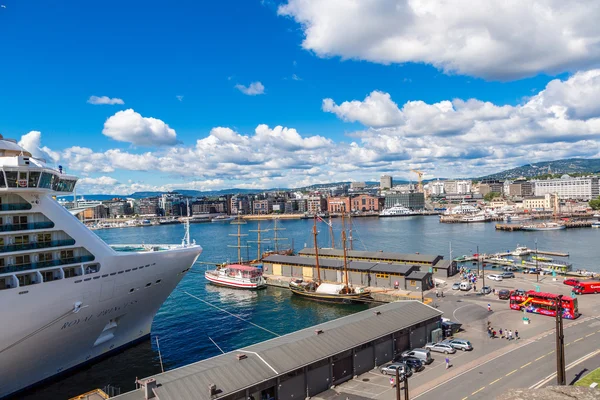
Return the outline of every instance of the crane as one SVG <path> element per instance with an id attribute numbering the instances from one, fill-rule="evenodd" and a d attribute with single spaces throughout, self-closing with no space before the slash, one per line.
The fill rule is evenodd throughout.
<path id="1" fill-rule="evenodd" d="M 418 181 L 417 192 L 422 193 L 423 193 L 422 177 L 424 173 L 423 172 L 419 170 L 411 169 L 411 173 L 412 172 L 416 173 L 418 177 Z"/>

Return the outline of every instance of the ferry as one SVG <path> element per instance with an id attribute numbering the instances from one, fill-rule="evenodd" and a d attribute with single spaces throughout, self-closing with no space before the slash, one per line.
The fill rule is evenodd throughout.
<path id="1" fill-rule="evenodd" d="M 262 274 L 262 269 L 253 266 L 237 264 L 230 264 L 218 267 L 216 270 L 209 270 L 205 272 L 205 278 L 212 284 L 231 288 L 257 290 L 258 289 L 266 288 L 266 281 Z"/>
<path id="2" fill-rule="evenodd" d="M 203 250 L 200 246 L 190 242 L 187 228 L 181 245 L 134 246 L 130 251 L 118 251 L 107 244 L 78 220 L 74 213 L 60 205 L 54 198 L 73 193 L 78 178 L 63 171 L 62 167 L 54 168 L 32 154 L 12 140 L 0 137 L 0 264 L 0 320 L 4 321 L 0 335 L 0 398 L 16 393 L 37 383 L 96 360 L 149 337 L 153 318 L 165 300 L 191 268 Z"/>
<path id="3" fill-rule="evenodd" d="M 211 219 L 211 222 L 224 222 L 231 221 L 235 219 L 235 216 L 221 215 L 220 215 Z"/>
<path id="4" fill-rule="evenodd" d="M 566 225 L 558 223 L 552 222 L 548 222 L 546 223 L 542 223 L 530 225 L 525 225 L 520 229 L 527 231 L 546 231 L 561 230 L 566 229 Z"/>
<path id="5" fill-rule="evenodd" d="M 395 205 L 395 206 L 385 209 L 378 215 L 381 217 L 391 217 L 406 216 L 419 215 L 422 213 L 416 212 L 405 207 L 403 207 L 399 205 Z"/>
<path id="6" fill-rule="evenodd" d="M 487 213 L 483 211 L 473 214 L 465 215 L 461 217 L 461 222 L 469 223 L 478 222 L 486 222 L 491 221 L 492 217 Z"/>

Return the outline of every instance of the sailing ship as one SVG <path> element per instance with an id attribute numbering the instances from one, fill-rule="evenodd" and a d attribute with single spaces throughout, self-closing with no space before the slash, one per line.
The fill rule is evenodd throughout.
<path id="1" fill-rule="evenodd" d="M 274 246 L 273 250 L 269 250 L 264 252 L 260 255 L 260 235 L 258 239 L 259 251 L 259 261 L 271 255 L 282 255 L 289 256 L 294 254 L 293 243 L 291 247 L 287 248 L 280 248 L 279 243 L 281 241 L 289 240 L 288 238 L 280 237 L 278 233 L 280 231 L 287 230 L 284 228 L 278 227 L 278 218 L 274 218 L 274 227 L 267 230 L 275 232 L 273 238 L 265 240 L 268 242 L 273 242 Z M 260 229 L 260 222 L 259 224 L 259 231 Z"/>
<path id="2" fill-rule="evenodd" d="M 321 281 L 318 253 L 317 239 L 316 216 L 314 219 L 313 232 L 315 251 L 315 260 L 317 275 L 317 281 L 311 281 L 297 280 L 290 282 L 290 290 L 296 295 L 312 299 L 312 300 L 347 304 L 371 300 L 370 291 L 363 288 L 355 288 L 350 286 L 348 280 L 347 260 L 346 251 L 346 237 L 345 230 L 342 231 L 343 253 L 344 255 L 343 262 L 344 284 L 339 284 L 325 283 Z"/>
<path id="3" fill-rule="evenodd" d="M 238 263 L 229 264 L 225 263 L 217 266 L 216 270 L 207 270 L 204 277 L 213 285 L 239 289 L 250 289 L 252 290 L 266 288 L 266 281 L 263 275 L 262 269 L 252 265 L 246 265 L 242 263 L 241 249 L 248 247 L 241 244 L 241 237 L 248 235 L 241 233 L 241 225 L 247 224 L 239 215 L 237 220 L 231 223 L 237 225 L 237 234 L 229 234 L 237 237 L 237 246 L 228 246 L 238 248 Z M 259 224 L 259 243 L 260 241 L 260 226 Z"/>

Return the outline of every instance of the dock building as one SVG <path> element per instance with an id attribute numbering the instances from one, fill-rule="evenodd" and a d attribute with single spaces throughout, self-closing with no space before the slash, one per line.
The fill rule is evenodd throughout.
<path id="1" fill-rule="evenodd" d="M 416 301 L 401 301 L 387 304 L 321 324 L 169 371 L 139 381 L 139 389 L 114 397 L 117 400 L 209 400 L 224 399 L 228 400 L 265 399 L 300 399 L 309 398 L 388 362 L 396 355 L 410 348 L 419 347 L 432 340 L 438 340 L 441 334 L 441 311 Z"/>
<path id="2" fill-rule="evenodd" d="M 416 291 L 425 291 L 434 287 L 433 274 L 428 271 L 421 271 L 419 266 L 406 264 L 382 263 L 374 261 L 349 261 L 347 264 L 348 280 L 351 285 L 385 288 L 392 288 L 397 287 L 405 290 Z M 292 278 L 312 280 L 317 279 L 316 264 L 315 257 L 272 255 L 263 259 L 263 270 L 265 274 Z M 322 281 L 344 283 L 343 260 L 328 258 L 319 258 L 319 267 Z"/>

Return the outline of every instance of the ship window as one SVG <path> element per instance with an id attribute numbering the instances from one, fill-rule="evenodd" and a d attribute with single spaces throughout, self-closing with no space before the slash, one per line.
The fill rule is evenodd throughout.
<path id="1" fill-rule="evenodd" d="M 57 191 L 59 191 L 59 184 L 60 178 L 56 175 L 53 174 L 51 180 L 51 186 L 52 190 Z"/>
<path id="2" fill-rule="evenodd" d="M 6 184 L 3 171 L 0 171 L 0 187 L 6 187 Z"/>
<path id="3" fill-rule="evenodd" d="M 5 260 L 4 258 L 0 258 L 0 267 L 4 267 L 5 265 Z"/>
<path id="4" fill-rule="evenodd" d="M 29 235 L 24 235 L 20 236 L 15 236 L 14 241 L 14 242 L 16 245 L 27 244 L 29 243 Z"/>
<path id="5" fill-rule="evenodd" d="M 53 259 L 53 253 L 49 252 L 47 253 L 43 253 L 39 254 L 39 261 L 41 262 L 52 261 Z"/>
<path id="6" fill-rule="evenodd" d="M 40 188 L 47 188 L 47 189 L 51 188 L 51 183 L 53 175 L 49 173 L 45 172 L 43 172 L 41 176 L 41 179 L 39 185 Z"/>
<path id="7" fill-rule="evenodd" d="M 43 277 L 43 281 L 46 282 L 52 281 L 55 280 L 53 271 L 42 271 L 41 273 Z"/>
<path id="8" fill-rule="evenodd" d="M 37 237 L 37 242 L 40 243 L 51 242 L 52 238 L 51 234 L 49 233 L 44 233 L 42 234 L 38 234 Z"/>
<path id="9" fill-rule="evenodd" d="M 40 172 L 33 171 L 29 173 L 28 187 L 37 187 L 40 176 Z"/>
<path id="10" fill-rule="evenodd" d="M 73 250 L 62 250 L 60 253 L 60 258 L 63 259 L 67 259 L 74 258 L 74 255 Z"/>
<path id="11" fill-rule="evenodd" d="M 0 246 L 4 246 L 4 239 L 2 236 L 0 239 Z M 1 220 L 0 223 L 1 225 Z"/>
<path id="12" fill-rule="evenodd" d="M 9 187 L 17 187 L 17 172 L 15 171 L 6 171 L 6 178 L 8 186 Z"/>
<path id="13" fill-rule="evenodd" d="M 99 264 L 92 264 L 85 267 L 85 273 L 88 274 L 97 273 L 99 270 Z"/>
<path id="14" fill-rule="evenodd" d="M 15 264 L 17 265 L 28 264 L 31 262 L 30 257 L 30 255 L 22 255 L 20 256 L 16 256 L 15 259 Z"/>
<path id="15" fill-rule="evenodd" d="M 27 224 L 27 216 L 13 216 L 13 224 L 17 225 L 20 224 Z"/>

